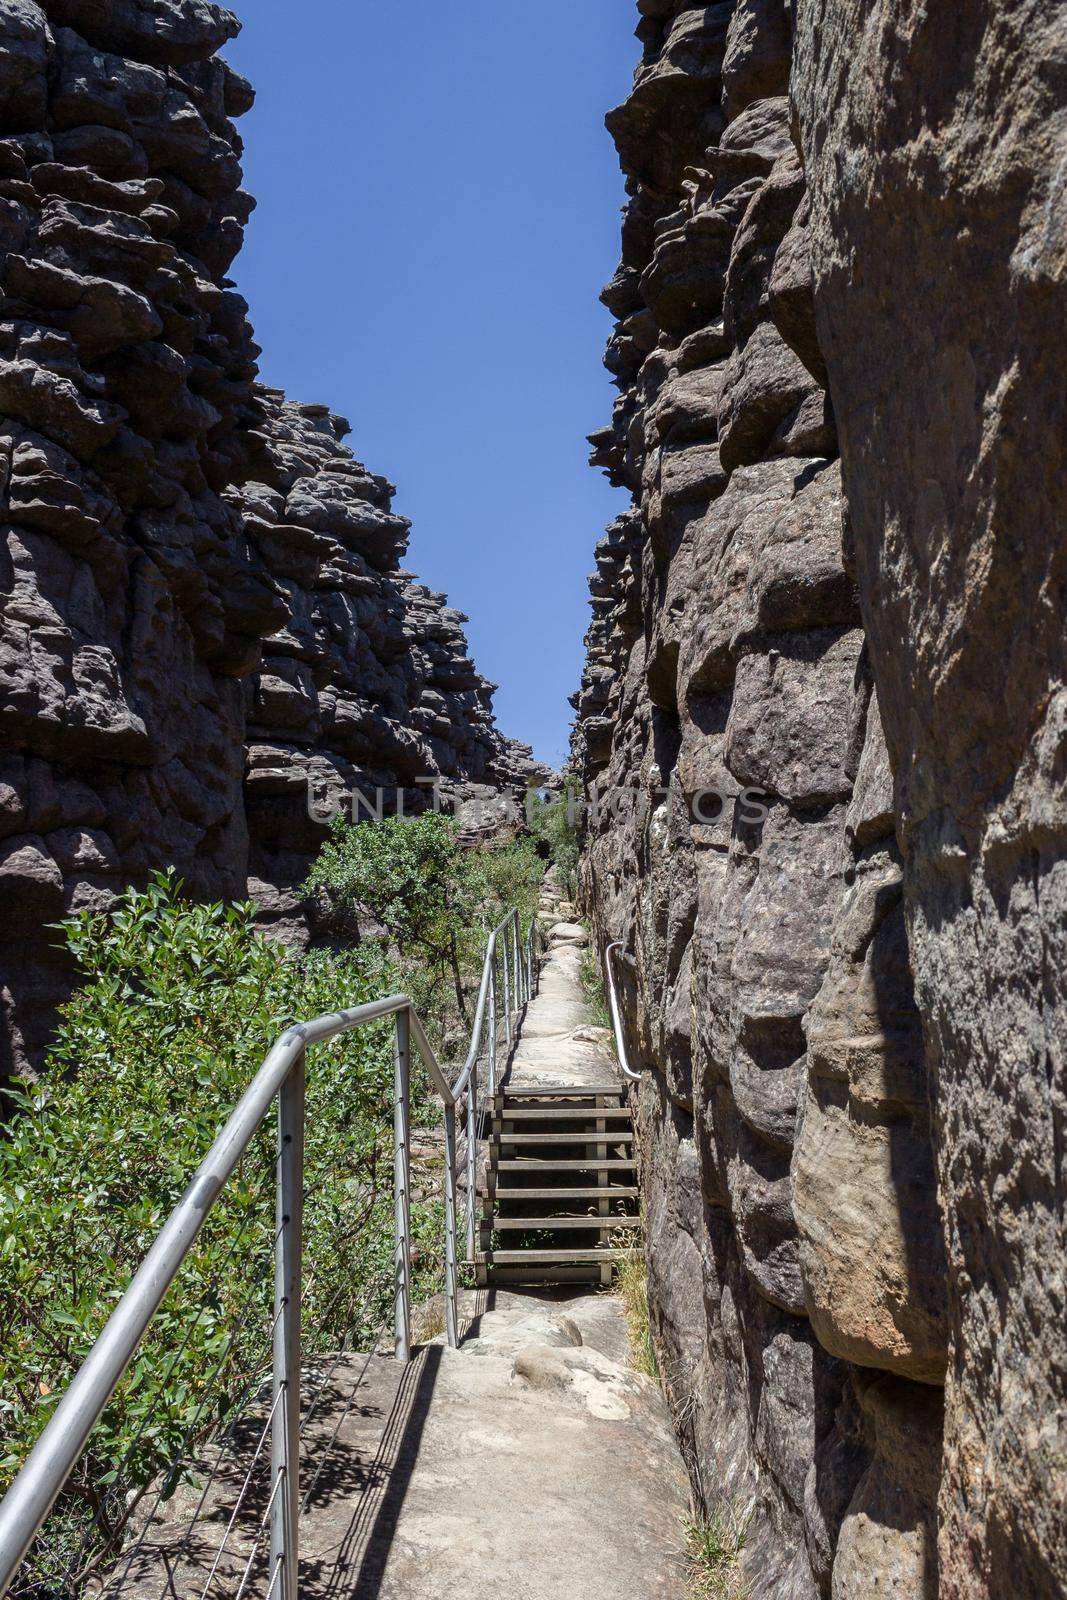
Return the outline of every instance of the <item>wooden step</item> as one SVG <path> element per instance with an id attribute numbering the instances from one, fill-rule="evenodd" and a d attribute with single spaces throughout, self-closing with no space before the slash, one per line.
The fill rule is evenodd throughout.
<path id="1" fill-rule="evenodd" d="M 481 1227 L 492 1231 L 582 1230 L 612 1228 L 630 1228 L 638 1226 L 639 1218 L 632 1216 L 595 1215 L 572 1215 L 549 1217 L 494 1217 L 482 1220 Z"/>
<path id="2" fill-rule="evenodd" d="M 493 1164 L 493 1170 L 499 1172 L 556 1172 L 605 1171 L 609 1172 L 634 1171 L 636 1164 L 631 1160 L 574 1159 L 553 1161 L 527 1158 L 497 1160 Z"/>
<path id="3" fill-rule="evenodd" d="M 550 1200 L 571 1201 L 610 1199 L 638 1199 L 640 1191 L 636 1186 L 620 1186 L 605 1185 L 597 1188 L 498 1188 L 495 1192 L 495 1200 L 500 1203 L 518 1200 Z"/>
<path id="4" fill-rule="evenodd" d="M 622 1087 L 600 1086 L 556 1087 L 524 1088 L 507 1085 L 502 1089 L 504 1101 L 517 1100 L 544 1099 L 566 1097 L 574 1099 L 599 1098 L 620 1099 L 625 1092 Z"/>
<path id="5" fill-rule="evenodd" d="M 511 1285 L 527 1287 L 549 1285 L 582 1285 L 608 1287 L 615 1272 L 615 1262 L 605 1261 L 599 1264 L 576 1265 L 566 1264 L 502 1267 L 495 1263 L 478 1263 L 477 1277 L 486 1284 L 502 1288 Z"/>
<path id="6" fill-rule="evenodd" d="M 476 1262 L 489 1265 L 512 1266 L 530 1266 L 564 1264 L 577 1265 L 597 1265 L 622 1259 L 626 1256 L 626 1251 L 612 1247 L 591 1247 L 587 1249 L 569 1248 L 506 1251 L 493 1250 L 479 1251 L 474 1258 Z"/>
<path id="7" fill-rule="evenodd" d="M 494 1135 L 493 1143 L 504 1146 L 607 1144 L 617 1145 L 633 1143 L 633 1131 L 620 1131 L 594 1130 L 579 1132 L 520 1133 L 513 1134 L 505 1133 Z"/>
<path id="8" fill-rule="evenodd" d="M 628 1109 L 615 1107 L 607 1108 L 588 1107 L 574 1108 L 545 1107 L 541 1109 L 527 1108 L 499 1111 L 495 1113 L 495 1120 L 516 1121 L 544 1121 L 587 1120 L 595 1118 L 617 1121 L 631 1121 L 631 1114 Z"/>

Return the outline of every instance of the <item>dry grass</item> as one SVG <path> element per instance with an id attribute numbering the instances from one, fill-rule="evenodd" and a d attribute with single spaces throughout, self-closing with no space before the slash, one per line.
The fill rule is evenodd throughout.
<path id="1" fill-rule="evenodd" d="M 632 1362 L 636 1370 L 658 1380 L 659 1374 L 649 1315 L 647 1269 L 640 1230 L 635 1230 L 635 1234 L 619 1232 L 612 1241 L 617 1247 L 625 1249 L 626 1253 L 617 1263 L 616 1276 L 616 1291 L 622 1303 L 629 1330 Z"/>
<path id="2" fill-rule="evenodd" d="M 590 935 L 590 946 L 583 952 L 580 969 L 580 979 L 585 999 L 589 1008 L 591 1024 L 611 1031 L 613 1027 L 599 962 L 593 948 L 591 931 L 587 922 L 582 924 Z M 614 1035 L 612 1031 L 612 1040 L 614 1049 Z"/>
<path id="3" fill-rule="evenodd" d="M 689 1521 L 686 1527 L 686 1554 L 691 1592 L 695 1600 L 747 1600 L 747 1589 L 741 1569 L 740 1559 L 747 1537 L 748 1519 L 724 1502 L 700 1519 Z"/>
<path id="4" fill-rule="evenodd" d="M 412 1316 L 412 1334 L 414 1342 L 418 1344 L 426 1344 L 443 1334 L 446 1330 L 444 1295 L 436 1295 L 431 1299 L 415 1309 Z"/>

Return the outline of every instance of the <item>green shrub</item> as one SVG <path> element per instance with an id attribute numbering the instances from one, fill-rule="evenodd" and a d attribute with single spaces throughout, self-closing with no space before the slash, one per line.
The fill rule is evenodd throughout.
<path id="1" fill-rule="evenodd" d="M 590 936 L 590 944 L 583 953 L 580 969 L 580 980 L 590 1013 L 590 1019 L 593 1025 L 606 1029 L 611 1033 L 612 1046 L 615 1050 L 615 1039 L 611 1014 L 606 994 L 602 969 L 595 950 L 592 933 L 585 924 Z"/>
<path id="2" fill-rule="evenodd" d="M 513 902 L 532 919 L 542 864 L 529 839 L 504 838 L 463 851 L 450 818 L 430 816 L 336 829 L 307 881 L 340 931 L 351 933 L 357 914 L 369 912 L 385 934 L 298 957 L 255 932 L 253 907 L 187 904 L 173 873 L 159 874 L 145 892 L 129 891 L 109 915 L 82 914 L 62 924 L 62 934 L 84 977 L 63 1018 L 40 1080 L 15 1084 L 0 1145 L 0 1494 L 5 1490 L 204 1155 L 278 1034 L 293 1022 L 405 989 L 443 1037 L 455 1028 L 480 977 L 486 935 Z M 269 1372 L 276 1137 L 270 1115 L 218 1202 L 99 1424 L 48 1525 L 48 1556 L 37 1553 L 30 1577 L 39 1600 L 76 1591 L 56 1574 L 108 1556 L 149 1485 L 174 1489 L 196 1453 L 235 1417 Z M 384 1021 L 310 1050 L 307 1079 L 304 1326 L 306 1354 L 367 1346 L 392 1312 L 392 1022 Z M 412 1205 L 415 1299 L 437 1288 L 444 1222 L 438 1201 Z M 413 1063 L 413 1122 L 436 1121 L 439 1109 L 417 1058 Z"/>
<path id="3" fill-rule="evenodd" d="M 567 780 L 562 795 L 543 800 L 535 791 L 528 796 L 527 821 L 533 838 L 542 843 L 557 870 L 561 886 L 568 897 L 573 900 L 577 894 L 577 871 L 580 854 L 580 831 L 579 820 L 582 803 L 577 785 L 573 780 Z"/>
<path id="4" fill-rule="evenodd" d="M 471 1025 L 472 997 L 480 980 L 487 936 L 513 904 L 518 907 L 525 928 L 534 914 L 543 865 L 530 838 L 505 835 L 473 848 L 461 847 L 455 820 L 433 811 L 422 816 L 351 824 L 339 816 L 302 889 L 317 900 L 325 928 L 342 937 L 353 937 L 361 921 L 374 920 L 384 932 L 400 965 L 403 981 L 431 1029 L 432 1040 L 446 1055 Z"/>
<path id="5" fill-rule="evenodd" d="M 647 1268 L 641 1236 L 634 1237 L 626 1230 L 620 1230 L 614 1242 L 625 1251 L 618 1264 L 616 1274 L 616 1292 L 622 1302 L 627 1322 L 632 1363 L 635 1370 L 655 1379 L 659 1377 L 658 1367 L 649 1314 Z"/>
<path id="6" fill-rule="evenodd" d="M 84 985 L 69 1004 L 41 1079 L 15 1086 L 15 1108 L 0 1145 L 0 1492 L 6 1488 L 225 1119 L 254 1075 L 273 1039 L 290 1023 L 395 990 L 398 976 L 378 947 L 296 958 L 254 931 L 252 906 L 188 905 L 173 874 L 165 874 L 142 893 L 129 891 L 110 916 L 83 914 L 62 925 L 66 942 L 84 974 Z M 49 1541 L 67 1560 L 87 1534 L 89 1556 L 119 1535 L 129 1501 L 218 1429 L 269 1367 L 276 1136 L 270 1115 L 219 1201 L 98 1426 L 52 1521 Z M 305 1321 L 309 1353 L 364 1342 L 390 1313 L 392 1244 L 392 1026 L 387 1021 L 311 1049 L 308 1057 Z M 441 1253 L 439 1208 L 422 1205 L 412 1215 L 427 1294 Z"/>

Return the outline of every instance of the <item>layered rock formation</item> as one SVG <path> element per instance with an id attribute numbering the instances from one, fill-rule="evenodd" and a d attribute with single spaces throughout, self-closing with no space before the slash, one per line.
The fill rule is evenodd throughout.
<path id="1" fill-rule="evenodd" d="M 254 202 L 241 188 L 240 141 L 232 121 L 253 103 L 250 86 L 215 53 L 238 29 L 232 14 L 202 0 L 5 0 L 0 12 L 0 479 L 3 491 L 3 597 L 0 624 L 0 911 L 4 924 L 0 1077 L 41 1046 L 69 981 L 47 925 L 70 910 L 103 905 L 122 886 L 172 862 L 199 896 L 242 896 L 250 879 L 275 920 L 293 925 L 296 883 L 321 832 L 307 819 L 307 779 L 417 789 L 416 777 L 496 785 L 520 778 L 523 756 L 494 730 L 488 686 L 471 667 L 457 614 L 398 568 L 408 524 L 390 512 L 391 486 L 367 473 L 340 444 L 345 427 L 322 407 L 298 407 L 259 387 L 245 304 L 226 277 Z"/>
<path id="2" fill-rule="evenodd" d="M 226 495 L 241 511 L 245 534 L 285 600 L 286 622 L 263 643 L 261 665 L 243 682 L 246 741 L 245 808 L 250 836 L 250 889 L 266 920 L 290 938 L 301 938 L 305 925 L 297 890 L 324 835 L 324 819 L 340 804 L 362 816 L 401 804 L 411 813 L 435 800 L 463 811 L 464 800 L 524 787 L 536 770 L 528 747 L 503 739 L 494 727 L 491 685 L 474 669 L 461 625 L 468 619 L 398 565 L 407 544 L 409 523 L 391 512 L 392 484 L 367 472 L 341 443 L 348 425 L 321 406 L 296 406 L 277 393 L 258 390 L 262 419 L 249 433 L 251 475 Z"/>
<path id="3" fill-rule="evenodd" d="M 1066 830 L 1061 727 L 1065 548 L 1052 500 L 1062 461 L 1062 362 L 1048 332 L 1062 293 L 1062 232 L 1063 29 L 1033 6 L 990 0 L 917 20 L 903 3 L 639 0 L 644 55 L 630 99 L 608 118 L 628 179 L 622 265 L 603 296 L 618 322 L 606 359 L 620 390 L 611 427 L 594 436 L 595 460 L 634 500 L 598 549 L 574 757 L 591 798 L 582 887 L 599 936 L 629 947 L 625 998 L 634 1054 L 650 1069 L 639 1100 L 651 1291 L 665 1378 L 698 1492 L 755 1508 L 745 1564 L 753 1597 L 1065 1594 L 1062 867 Z"/>
<path id="4" fill-rule="evenodd" d="M 795 95 L 808 182 L 818 325 L 838 409 L 856 564 L 893 773 L 916 989 L 928 1044 L 948 1260 L 949 1352 L 940 1524 L 941 1591 L 948 1597 L 1067 1592 L 1067 1064 L 1067 630 L 1067 557 L 1063 513 L 1065 384 L 1062 334 L 1067 293 L 1067 24 L 1062 7 L 997 0 L 916 15 L 898 0 L 880 0 L 858 21 L 854 5 L 806 0 L 798 8 Z"/>

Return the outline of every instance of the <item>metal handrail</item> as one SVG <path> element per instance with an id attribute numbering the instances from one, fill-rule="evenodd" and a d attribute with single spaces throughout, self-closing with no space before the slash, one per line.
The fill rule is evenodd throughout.
<path id="1" fill-rule="evenodd" d="M 624 1077 L 630 1081 L 642 1082 L 642 1073 L 631 1068 L 629 1055 L 614 969 L 613 960 L 615 953 L 624 949 L 622 941 L 614 941 L 607 946 L 604 953 L 604 966 L 607 983 L 609 1006 L 613 1025 L 620 1068 Z"/>
<path id="2" fill-rule="evenodd" d="M 484 1111 L 484 1099 L 492 1100 L 497 1090 L 499 1037 L 497 955 L 502 943 L 503 1017 L 506 1049 L 510 1052 L 513 1044 L 512 1010 L 518 1018 L 536 991 L 537 977 L 536 943 L 538 922 L 532 917 L 524 947 L 520 952 L 521 920 L 514 907 L 489 935 L 469 1051 L 452 1089 L 456 1100 L 466 1095 L 466 1260 L 474 1259 L 477 1215 L 477 1187 L 478 1155 Z M 479 1063 L 486 1056 L 488 1081 L 486 1095 L 481 1095 Z"/>
<path id="3" fill-rule="evenodd" d="M 532 918 L 526 961 L 520 961 L 521 921 L 513 908 L 488 938 L 470 1051 L 455 1084 L 449 1084 L 408 995 L 395 995 L 295 1025 L 279 1037 L 201 1163 L 0 1504 L 0 1598 L 7 1590 L 223 1189 L 278 1100 L 272 1414 L 271 1583 L 284 1600 L 297 1600 L 301 1351 L 302 1212 L 304 1177 L 305 1065 L 307 1048 L 389 1016 L 395 1016 L 394 1129 L 394 1349 L 397 1360 L 409 1361 L 411 1340 L 410 1221 L 410 1056 L 412 1041 L 445 1105 L 445 1298 L 447 1344 L 458 1346 L 456 1231 L 457 1156 L 456 1106 L 467 1092 L 468 1194 L 468 1256 L 472 1256 L 479 1116 L 478 1073 L 487 1009 L 492 1020 L 488 1043 L 490 1093 L 495 1092 L 497 1065 L 497 945 L 502 933 L 506 971 L 505 1033 L 511 1045 L 513 999 L 517 1018 L 534 984 Z"/>

